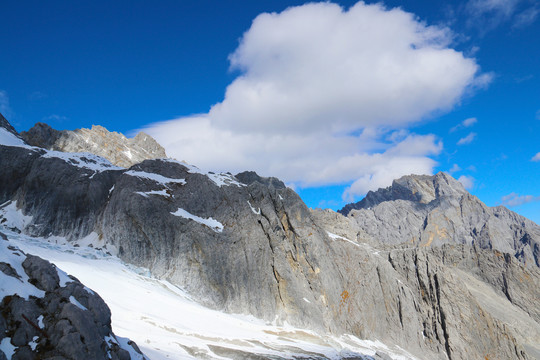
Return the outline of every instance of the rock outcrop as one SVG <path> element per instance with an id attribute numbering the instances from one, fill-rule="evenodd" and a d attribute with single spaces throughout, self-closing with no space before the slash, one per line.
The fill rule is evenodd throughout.
<path id="1" fill-rule="evenodd" d="M 82 285 L 77 279 L 68 275 L 47 261 L 35 256 L 25 253 L 9 243 L 6 236 L 0 232 L 0 310 L 0 358 L 17 359 L 112 359 L 123 360 L 144 358 L 136 344 L 126 339 L 118 338 L 112 332 L 110 310 L 101 298 L 91 290 Z"/>
<path id="2" fill-rule="evenodd" d="M 122 134 L 115 132 L 110 132 L 102 126 L 95 125 L 90 129 L 77 129 L 73 131 L 67 130 L 60 131 L 53 129 L 48 125 L 43 123 L 36 123 L 35 126 L 26 132 L 22 132 L 21 136 L 29 145 L 41 147 L 46 149 L 67 152 L 87 152 L 101 156 L 109 160 L 112 164 L 127 168 L 144 160 L 148 159 L 163 158 L 167 157 L 164 149 L 150 136 L 141 131 L 133 138 L 127 138 Z"/>
<path id="3" fill-rule="evenodd" d="M 127 169 L 116 168 L 102 160 L 66 154 L 62 157 L 44 150 L 12 146 L 0 146 L 0 205 L 0 221 L 10 224 L 9 213 L 20 212 L 28 220 L 18 225 L 21 231 L 38 236 L 62 235 L 74 242 L 93 231 L 126 262 L 149 268 L 153 274 L 179 285 L 208 306 L 237 313 L 248 313 L 269 321 L 286 322 L 323 333 L 349 334 L 397 345 L 422 359 L 494 358 L 533 359 L 540 350 L 539 303 L 540 269 L 529 260 L 534 257 L 535 225 L 507 210 L 488 208 L 456 185 L 456 181 L 443 173 L 433 177 L 409 177 L 395 196 L 392 190 L 371 200 L 367 209 L 354 210 L 346 217 L 332 211 L 310 211 L 296 193 L 275 178 L 263 178 L 250 171 L 236 175 L 207 173 L 187 164 L 171 160 L 146 160 Z M 526 246 L 515 247 L 504 237 L 498 238 L 495 229 L 504 230 L 498 222 L 508 220 L 511 231 L 529 234 L 531 254 Z M 480 237 L 460 238 L 462 224 L 474 224 Z M 450 229 L 449 215 L 453 221 L 466 218 Z"/>

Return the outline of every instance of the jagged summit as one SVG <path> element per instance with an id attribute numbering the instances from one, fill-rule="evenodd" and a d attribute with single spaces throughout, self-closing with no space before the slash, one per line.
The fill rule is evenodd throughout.
<path id="1" fill-rule="evenodd" d="M 123 134 L 115 132 L 110 132 L 104 127 L 97 125 L 93 125 L 91 129 L 77 129 L 73 131 L 67 130 L 59 131 L 52 128 L 47 124 L 38 122 L 30 130 L 21 133 L 21 137 L 30 145 L 44 148 L 50 150 L 54 150 L 66 152 L 89 152 L 105 158 L 115 165 L 127 168 L 144 160 L 167 157 L 164 149 L 157 141 L 147 134 L 140 132 L 133 138 L 126 138 Z"/>
<path id="2" fill-rule="evenodd" d="M 404 176 L 394 181 L 390 187 L 369 192 L 363 200 L 354 204 L 349 204 L 339 211 L 349 219 L 341 231 L 348 234 L 354 233 L 365 241 L 372 243 L 382 243 L 394 245 L 401 244 L 414 247 L 440 246 L 446 244 L 463 244 L 496 250 L 512 254 L 524 264 L 531 266 L 540 266 L 540 226 L 502 206 L 492 208 L 487 206 L 476 197 L 467 192 L 459 182 L 447 173 L 441 172 L 433 176 L 417 175 Z M 321 212 L 321 218 L 329 216 Z"/>
<path id="3" fill-rule="evenodd" d="M 433 176 L 425 175 L 407 175 L 393 181 L 392 185 L 386 188 L 375 191 L 369 191 L 364 199 L 356 203 L 348 204 L 338 212 L 346 216 L 352 210 L 354 210 L 370 208 L 386 201 L 401 200 L 406 200 L 421 204 L 428 204 L 434 200 L 447 196 L 454 196 L 458 197 L 467 193 L 461 183 L 445 172 L 440 172 Z"/>

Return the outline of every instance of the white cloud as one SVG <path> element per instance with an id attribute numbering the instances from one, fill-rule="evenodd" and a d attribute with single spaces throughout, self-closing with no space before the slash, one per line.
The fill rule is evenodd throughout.
<path id="1" fill-rule="evenodd" d="M 433 135 L 423 136 L 409 133 L 406 129 L 411 125 L 436 113 L 449 110 L 458 103 L 467 92 L 489 81 L 489 75 L 480 74 L 476 61 L 449 47 L 453 36 L 450 29 L 425 25 L 414 16 L 399 9 L 386 10 L 382 5 L 369 5 L 359 2 L 347 11 L 333 3 L 313 3 L 289 8 L 283 12 L 259 15 L 242 38 L 239 46 L 230 57 L 231 68 L 240 71 L 239 76 L 227 87 L 224 100 L 212 106 L 208 114 L 178 119 L 151 125 L 145 130 L 163 144 L 168 154 L 206 168 L 229 171 L 256 170 L 262 174 L 281 177 L 284 181 L 302 186 L 309 186 L 353 182 L 347 196 L 389 185 L 394 178 L 414 172 L 431 173 L 436 162 L 429 157 L 442 151 L 442 143 Z"/>
<path id="2" fill-rule="evenodd" d="M 478 67 L 474 60 L 465 58 L 463 54 L 447 47 L 453 37 L 447 28 L 430 27 L 418 22 L 413 15 L 397 9 L 386 11 L 379 5 L 367 5 L 359 3 L 347 11 L 332 3 L 319 3 L 290 8 L 279 14 L 263 14 L 257 17 L 242 39 L 240 45 L 230 57 L 232 68 L 244 72 L 227 89 L 224 101 L 212 107 L 210 115 L 217 125 L 238 131 L 278 131 L 284 126 L 290 131 L 303 132 L 307 126 L 331 132 L 345 132 L 368 126 L 404 126 L 417 121 L 433 112 L 452 108 L 467 89 L 475 83 Z"/>
<path id="3" fill-rule="evenodd" d="M 533 202 L 540 201 L 540 196 L 526 195 L 520 195 L 514 192 L 502 197 L 501 200 L 502 205 L 508 206 L 511 207 L 518 206 L 527 203 Z"/>
<path id="4" fill-rule="evenodd" d="M 472 132 L 465 137 L 460 139 L 457 143 L 457 145 L 463 145 L 470 144 L 475 138 L 477 134 L 473 132 Z"/>
<path id="5" fill-rule="evenodd" d="M 531 161 L 535 161 L 536 162 L 540 161 L 540 152 L 539 152 L 531 158 Z"/>
<path id="6" fill-rule="evenodd" d="M 427 156 L 439 154 L 442 149 L 442 143 L 433 135 L 410 135 L 396 143 L 390 144 L 376 140 L 377 134 L 370 132 L 356 136 L 330 136 L 323 132 L 307 132 L 303 134 L 292 133 L 288 134 L 238 133 L 213 127 L 209 118 L 202 116 L 169 121 L 144 130 L 158 139 L 170 156 L 195 164 L 205 169 L 237 172 L 245 170 L 255 170 L 264 176 L 277 176 L 289 183 L 293 182 L 303 186 L 313 186 L 351 182 L 367 175 L 374 176 L 383 172 L 389 174 L 395 178 L 412 172 L 423 173 L 431 173 L 436 163 Z M 387 186 L 374 178 L 373 190 L 380 186 Z M 383 150 L 373 153 L 374 148 Z"/>
<path id="7" fill-rule="evenodd" d="M 361 176 L 346 189 L 343 195 L 343 200 L 350 202 L 354 201 L 356 196 L 364 194 L 370 190 L 375 190 L 379 188 L 383 188 L 389 186 L 393 180 L 407 174 L 431 174 L 436 163 L 432 160 L 426 157 L 385 157 L 384 154 L 377 156 L 379 154 L 362 159 L 365 161 L 359 161 L 358 166 L 363 167 Z"/>
<path id="8" fill-rule="evenodd" d="M 480 29 L 481 33 L 486 33 L 494 29 L 505 22 L 511 22 L 513 28 L 523 28 L 533 23 L 538 16 L 540 10 L 536 2 L 520 0 L 470 0 L 466 5 L 465 9 L 469 16 L 469 25 L 474 26 Z"/>
<path id="9" fill-rule="evenodd" d="M 473 117 L 472 118 L 468 118 L 462 121 L 461 123 L 450 129 L 450 132 L 454 132 L 463 128 L 467 128 L 472 126 L 477 123 L 477 118 Z"/>
<path id="10" fill-rule="evenodd" d="M 447 171 L 451 174 L 452 174 L 456 172 L 458 172 L 462 170 L 459 165 L 455 164 L 453 164 L 452 168 Z"/>
<path id="11" fill-rule="evenodd" d="M 469 118 L 464 120 L 462 124 L 463 124 L 464 127 L 469 127 L 477 123 L 477 119 L 473 117 L 474 118 Z"/>
<path id="12" fill-rule="evenodd" d="M 520 0 L 471 0 L 467 5 L 470 11 L 481 15 L 490 14 L 498 16 L 509 17 L 514 13 L 517 6 Z"/>
<path id="13" fill-rule="evenodd" d="M 458 178 L 458 181 L 462 184 L 465 189 L 469 190 L 473 188 L 474 186 L 475 179 L 471 176 L 470 176 L 463 175 Z"/>
<path id="14" fill-rule="evenodd" d="M 526 9 L 520 13 L 516 15 L 516 19 L 513 25 L 514 28 L 522 28 L 527 26 L 530 25 L 535 22 L 538 17 L 540 13 L 540 7 L 537 5 L 534 6 Z"/>

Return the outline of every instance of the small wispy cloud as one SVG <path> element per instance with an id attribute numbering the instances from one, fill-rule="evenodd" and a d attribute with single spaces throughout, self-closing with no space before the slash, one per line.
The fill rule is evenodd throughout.
<path id="1" fill-rule="evenodd" d="M 465 189 L 469 190 L 473 188 L 474 186 L 475 180 L 476 179 L 471 176 L 461 175 L 457 180 L 463 185 Z"/>
<path id="2" fill-rule="evenodd" d="M 65 116 L 54 114 L 47 116 L 42 118 L 42 121 L 53 121 L 62 122 L 67 120 L 69 119 Z"/>
<path id="3" fill-rule="evenodd" d="M 527 203 L 540 201 L 540 196 L 526 195 L 520 195 L 514 192 L 511 193 L 507 195 L 506 195 L 501 198 L 501 204 L 505 206 L 512 207 L 522 205 Z"/>
<path id="4" fill-rule="evenodd" d="M 513 29 L 519 29 L 530 25 L 536 21 L 540 12 L 540 8 L 536 2 L 521 0 L 469 0 L 465 7 L 465 13 L 469 16 L 468 25 L 478 29 L 482 36 L 505 23 L 510 23 Z"/>
<path id="5" fill-rule="evenodd" d="M 539 152 L 531 158 L 531 161 L 538 162 L 540 162 L 540 152 Z"/>
<path id="6" fill-rule="evenodd" d="M 462 122 L 450 129 L 450 132 L 454 132 L 461 129 L 470 127 L 477 123 L 478 122 L 477 118 L 473 117 L 463 120 Z"/>
<path id="7" fill-rule="evenodd" d="M 48 97 L 47 94 L 44 93 L 40 91 L 34 91 L 36 92 L 32 92 L 28 97 L 31 101 L 42 100 L 47 98 Z"/>
<path id="8" fill-rule="evenodd" d="M 459 165 L 455 164 L 453 164 L 452 168 L 447 171 L 451 174 L 452 174 L 456 172 L 458 172 L 462 170 Z"/>
<path id="9" fill-rule="evenodd" d="M 460 139 L 457 143 L 457 145 L 464 145 L 469 144 L 476 138 L 477 134 L 473 132 L 470 133 L 470 134 L 465 137 Z"/>
<path id="10" fill-rule="evenodd" d="M 9 99 L 6 91 L 2 90 L 0 90 L 0 113 L 4 115 L 3 116 L 7 118 L 11 118 L 13 114 L 13 112 L 9 104 Z"/>
<path id="11" fill-rule="evenodd" d="M 533 79 L 534 79 L 535 76 L 532 74 L 528 74 L 528 75 L 517 77 L 513 80 L 517 83 L 521 83 L 529 81 Z"/>
<path id="12" fill-rule="evenodd" d="M 535 22 L 538 17 L 540 13 L 540 7 L 538 6 L 534 6 L 529 8 L 528 8 L 516 15 L 514 24 L 513 25 L 514 28 L 522 28 L 530 25 Z"/>

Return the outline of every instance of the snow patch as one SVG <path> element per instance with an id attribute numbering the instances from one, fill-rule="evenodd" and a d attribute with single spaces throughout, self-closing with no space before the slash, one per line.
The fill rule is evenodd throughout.
<path id="1" fill-rule="evenodd" d="M 217 232 L 222 232 L 223 228 L 222 224 L 216 220 L 210 217 L 211 218 L 203 218 L 192 214 L 181 208 L 180 208 L 175 212 L 171 212 L 171 214 L 177 216 L 193 220 L 210 228 L 214 231 Z"/>
<path id="2" fill-rule="evenodd" d="M 83 310 L 89 310 L 86 307 L 81 304 L 80 303 L 74 296 L 70 296 L 69 299 L 72 304 Z"/>
<path id="3" fill-rule="evenodd" d="M 169 195 L 166 190 L 167 189 L 164 189 L 160 190 L 154 190 L 146 192 L 135 192 L 135 193 L 147 198 L 151 195 L 156 195 L 166 197 L 174 197 L 173 195 Z"/>
<path id="4" fill-rule="evenodd" d="M 128 338 L 124 338 L 119 336 L 116 336 L 116 338 L 117 342 L 120 347 L 121 348 L 129 352 L 131 359 L 132 360 L 145 360 L 145 357 L 141 354 L 136 351 L 130 343 L 131 342 Z"/>
<path id="5" fill-rule="evenodd" d="M 80 246 L 82 246 L 89 247 L 87 246 L 96 247 L 102 247 L 105 245 L 105 241 L 101 238 L 99 234 L 93 231 L 85 237 L 75 241 L 74 243 Z"/>
<path id="6" fill-rule="evenodd" d="M 32 216 L 24 215 L 21 209 L 17 209 L 16 203 L 12 201 L 8 201 L 0 206 L 0 223 L 5 226 L 12 229 L 16 229 L 20 231 L 24 230 L 32 221 L 33 217 Z"/>
<path id="7" fill-rule="evenodd" d="M 331 239 L 336 240 L 342 240 L 350 243 L 358 247 L 360 247 L 361 246 L 357 243 L 349 239 L 338 235 L 330 232 L 327 232 L 328 235 Z"/>
<path id="8" fill-rule="evenodd" d="M 77 167 L 91 170 L 95 172 L 100 172 L 110 170 L 123 170 L 123 168 L 116 166 L 112 164 L 107 160 L 97 155 L 85 152 L 77 153 L 70 153 L 50 150 L 45 152 L 42 156 L 44 158 L 57 158 L 62 160 L 72 165 Z M 94 173 L 92 176 L 96 174 Z"/>
<path id="9" fill-rule="evenodd" d="M 9 241 L 0 240 L 0 262 L 6 263 L 10 265 L 12 269 L 16 272 L 17 276 L 10 276 L 0 272 L 0 302 L 6 296 L 15 294 L 27 300 L 32 296 L 41 298 L 45 296 L 45 292 L 39 289 L 29 282 L 29 278 L 22 265 L 27 256 L 19 248 L 11 246 Z"/>
<path id="10" fill-rule="evenodd" d="M 239 187 L 246 186 L 246 185 L 239 182 L 230 174 L 222 173 L 217 174 L 209 172 L 205 175 L 218 186 L 220 187 L 225 186 L 229 186 L 234 185 Z"/>
<path id="11" fill-rule="evenodd" d="M 44 329 L 44 325 L 43 321 L 44 317 L 45 316 L 41 315 L 37 318 L 39 328 L 42 329 Z"/>
<path id="12" fill-rule="evenodd" d="M 37 342 L 39 338 L 38 336 L 34 336 L 32 340 L 27 344 L 31 347 L 32 351 L 36 351 L 35 350 L 38 344 Z"/>
<path id="13" fill-rule="evenodd" d="M 19 147 L 29 147 L 29 146 L 25 144 L 23 140 L 19 138 L 9 131 L 2 127 L 0 127 L 0 145 Z"/>
<path id="14" fill-rule="evenodd" d="M 230 186 L 234 185 L 240 187 L 246 186 L 246 185 L 237 181 L 235 177 L 231 174 L 227 173 L 222 173 L 206 172 L 193 165 L 187 163 L 183 161 L 179 161 L 172 159 L 161 159 L 162 161 L 174 163 L 179 164 L 187 168 L 189 173 L 194 173 L 201 174 L 206 176 L 219 187 L 226 186 Z"/>
<path id="15" fill-rule="evenodd" d="M 2 351 L 5 355 L 8 360 L 12 360 L 11 359 L 17 347 L 11 344 L 11 338 L 9 337 L 4 337 L 0 343 L 0 351 Z"/>
<path id="16" fill-rule="evenodd" d="M 88 293 L 92 295 L 95 295 L 94 291 L 93 291 L 89 288 L 85 286 L 84 285 L 84 290 Z"/>
<path id="17" fill-rule="evenodd" d="M 185 179 L 175 179 L 166 177 L 158 174 L 139 171 L 130 170 L 124 173 L 124 174 L 141 178 L 148 179 L 161 184 L 165 185 L 169 183 L 178 183 L 182 185 L 185 185 L 186 183 Z"/>
<path id="18" fill-rule="evenodd" d="M 261 214 L 261 210 L 259 207 L 258 210 L 255 210 L 255 209 L 251 204 L 249 200 L 247 202 L 249 206 L 254 214 L 259 215 Z"/>
<path id="19" fill-rule="evenodd" d="M 59 277 L 59 283 L 60 287 L 64 287 L 70 282 L 74 282 L 74 280 L 69 277 L 67 273 L 57 267 L 56 269 Z"/>

